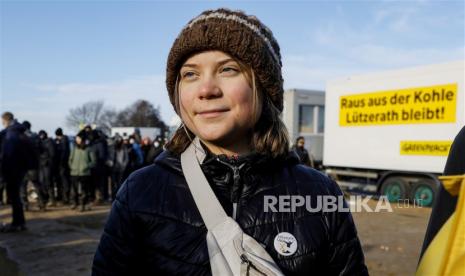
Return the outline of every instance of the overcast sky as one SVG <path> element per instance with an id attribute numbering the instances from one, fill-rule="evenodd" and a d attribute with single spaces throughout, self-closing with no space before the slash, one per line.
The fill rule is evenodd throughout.
<path id="1" fill-rule="evenodd" d="M 90 100 L 103 100 L 108 107 L 121 109 L 139 99 L 146 99 L 160 108 L 162 119 L 169 125 L 175 114 L 169 102 L 165 84 L 165 69 L 168 52 L 179 31 L 192 18 L 206 9 L 225 7 L 242 10 L 249 14 L 254 14 L 272 30 L 281 47 L 285 88 L 324 89 L 327 80 L 356 74 L 464 59 L 465 31 L 464 1 L 330 1 L 267 2 L 263 1 L 216 2 L 212 1 L 195 2 L 115 1 L 0 1 L 1 14 L 0 37 L 1 48 L 0 111 L 13 111 L 20 121 L 28 120 L 32 123 L 34 132 L 43 129 L 53 133 L 57 126 L 64 126 L 68 110 Z"/>

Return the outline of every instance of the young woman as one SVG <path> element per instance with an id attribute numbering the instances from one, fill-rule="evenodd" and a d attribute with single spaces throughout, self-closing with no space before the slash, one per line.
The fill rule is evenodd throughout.
<path id="1" fill-rule="evenodd" d="M 283 85 L 279 47 L 270 30 L 254 17 L 241 12 L 221 9 L 205 12 L 190 21 L 175 41 L 168 58 L 166 82 L 172 104 L 183 122 L 154 164 L 132 174 L 118 192 L 94 259 L 92 275 L 211 275 L 206 238 L 207 230 L 189 189 L 181 167 L 180 156 L 196 136 L 207 154 L 200 166 L 212 189 L 226 213 L 238 223 L 244 232 L 261 244 L 285 275 L 367 275 L 363 254 L 350 213 L 336 212 L 309 212 L 302 207 L 292 212 L 264 212 L 264 196 L 307 196 L 315 201 L 318 196 L 338 196 L 342 194 L 336 184 L 323 174 L 299 164 L 298 158 L 290 153 L 287 132 L 279 116 L 283 106 Z M 276 243 L 276 238 L 293 236 L 293 246 Z"/>

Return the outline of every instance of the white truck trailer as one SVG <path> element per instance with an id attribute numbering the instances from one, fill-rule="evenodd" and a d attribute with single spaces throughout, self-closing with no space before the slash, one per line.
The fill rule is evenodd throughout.
<path id="1" fill-rule="evenodd" d="M 350 77 L 328 82 L 326 87 L 325 118 L 325 135 L 323 161 L 327 173 L 340 183 L 349 185 L 356 183 L 366 187 L 374 187 L 376 192 L 386 196 L 392 201 L 412 200 L 424 206 L 432 206 L 439 183 L 437 177 L 443 172 L 449 150 L 455 136 L 465 124 L 465 78 L 464 61 L 447 63 Z"/>

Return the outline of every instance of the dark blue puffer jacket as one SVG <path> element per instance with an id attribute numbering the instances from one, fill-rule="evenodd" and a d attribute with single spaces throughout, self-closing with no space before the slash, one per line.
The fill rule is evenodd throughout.
<path id="1" fill-rule="evenodd" d="M 351 215 L 343 212 L 311 213 L 304 208 L 297 208 L 296 212 L 264 212 L 264 195 L 295 195 L 310 196 L 315 203 L 318 195 L 342 195 L 336 184 L 326 176 L 313 169 L 298 164 L 298 159 L 295 155 L 283 160 L 274 159 L 258 154 L 251 154 L 235 159 L 229 159 L 223 155 L 218 156 L 208 153 L 201 167 L 226 212 L 231 216 L 233 212 L 233 202 L 237 202 L 236 220 L 244 231 L 261 243 L 286 275 L 368 275 L 362 250 Z M 156 160 L 154 164 L 134 172 L 122 186 L 113 205 L 94 259 L 92 270 L 93 275 L 211 275 L 206 239 L 207 231 L 183 175 L 179 157 L 165 151 Z M 297 239 L 297 248 L 293 255 L 285 256 L 278 253 L 274 245 L 274 239 L 281 232 L 289 232 Z"/>
<path id="2" fill-rule="evenodd" d="M 25 134 L 26 128 L 21 124 L 16 121 L 14 123 L 2 131 L 1 153 L 1 168 L 3 176 L 7 178 L 16 178 L 24 174 L 27 170 L 32 168 L 32 163 L 38 163 L 33 153 L 33 148 L 32 143 L 29 138 Z"/>

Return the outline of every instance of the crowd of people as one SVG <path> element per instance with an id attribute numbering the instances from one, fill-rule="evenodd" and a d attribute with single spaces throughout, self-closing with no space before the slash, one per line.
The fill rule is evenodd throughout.
<path id="1" fill-rule="evenodd" d="M 31 124 L 27 121 L 19 123 L 11 112 L 6 112 L 1 115 L 4 128 L 0 133 L 0 162 L 1 166 L 0 183 L 0 205 L 11 204 L 13 212 L 13 218 L 12 223 L 1 227 L 0 231 L 8 232 L 25 230 L 24 211 L 29 211 L 31 207 L 29 201 L 31 191 L 37 195 L 37 208 L 41 211 L 45 211 L 49 207 L 64 205 L 82 212 L 90 209 L 92 205 L 104 204 L 113 201 L 120 185 L 127 176 L 134 171 L 144 166 L 150 165 L 163 149 L 164 139 L 157 136 L 153 141 L 148 137 L 142 137 L 138 131 L 130 135 L 121 135 L 117 133 L 112 137 L 105 135 L 103 131 L 86 126 L 73 137 L 65 135 L 61 128 L 57 128 L 53 137 L 43 130 L 36 133 L 31 130 Z"/>
<path id="2" fill-rule="evenodd" d="M 32 208 L 29 202 L 31 195 L 35 195 L 37 202 L 37 208 L 41 211 L 45 211 L 47 207 L 68 206 L 81 212 L 88 210 L 93 206 L 113 202 L 121 184 L 133 171 L 153 163 L 157 155 L 162 152 L 165 139 L 157 137 L 152 141 L 150 137 L 141 137 L 140 132 L 136 131 L 130 135 L 116 133 L 113 137 L 109 137 L 102 131 L 87 125 L 73 137 L 64 134 L 62 128 L 57 128 L 52 138 L 44 129 L 36 133 L 31 130 L 31 124 L 27 121 L 19 123 L 11 112 L 5 112 L 2 116 L 2 123 L 4 128 L 0 133 L 0 205 L 11 204 L 13 219 L 11 224 L 1 227 L 0 232 L 20 231 L 25 229 L 24 211 L 28 211 Z M 292 149 L 299 157 L 302 163 L 313 167 L 313 159 L 304 146 L 305 141 L 304 137 L 298 137 Z"/>

